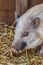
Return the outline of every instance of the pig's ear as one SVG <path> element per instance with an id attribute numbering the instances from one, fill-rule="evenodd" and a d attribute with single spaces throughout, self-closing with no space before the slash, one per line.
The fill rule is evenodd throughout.
<path id="1" fill-rule="evenodd" d="M 33 18 L 31 22 L 32 27 L 36 29 L 37 29 L 37 28 L 40 24 L 40 18 L 38 17 L 34 18 Z"/>

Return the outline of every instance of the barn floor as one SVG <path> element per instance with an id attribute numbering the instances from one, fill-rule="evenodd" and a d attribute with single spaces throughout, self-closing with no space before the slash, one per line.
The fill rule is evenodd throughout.
<path id="1" fill-rule="evenodd" d="M 22 52 L 17 54 L 12 52 L 10 49 L 13 38 L 14 34 L 14 31 L 13 31 L 15 27 L 11 26 L 9 26 L 1 24 L 0 27 L 0 65 L 43 65 L 43 57 L 41 55 L 40 57 L 37 51 L 33 49 L 27 50 L 22 51 Z"/>

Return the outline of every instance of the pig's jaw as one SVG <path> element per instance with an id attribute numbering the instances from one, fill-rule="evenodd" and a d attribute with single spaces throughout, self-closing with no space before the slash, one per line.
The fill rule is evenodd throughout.
<path id="1" fill-rule="evenodd" d="M 42 41 L 43 40 L 39 39 L 35 38 L 37 39 L 32 39 L 32 40 L 27 42 L 27 44 L 26 49 L 35 48 L 40 45 L 41 45 Z"/>

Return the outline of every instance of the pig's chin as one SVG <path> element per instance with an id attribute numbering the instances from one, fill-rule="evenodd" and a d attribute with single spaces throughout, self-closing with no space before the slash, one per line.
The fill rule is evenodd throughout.
<path id="1" fill-rule="evenodd" d="M 16 49 L 12 48 L 11 47 L 11 51 L 14 53 L 20 53 L 25 49 L 18 51 Z"/>

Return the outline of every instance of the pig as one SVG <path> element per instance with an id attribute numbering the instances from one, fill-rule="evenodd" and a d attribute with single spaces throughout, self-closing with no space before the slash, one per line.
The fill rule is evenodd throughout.
<path id="1" fill-rule="evenodd" d="M 15 30 L 14 39 L 12 43 L 12 51 L 16 50 L 17 51 L 22 51 L 24 49 L 30 49 L 35 48 L 40 45 L 42 45 L 42 47 L 40 51 L 40 54 L 43 53 L 42 48 L 43 50 L 43 4 L 37 4 L 39 5 L 35 5 L 35 6 L 31 8 L 19 18 L 16 20 L 17 24 Z"/>

